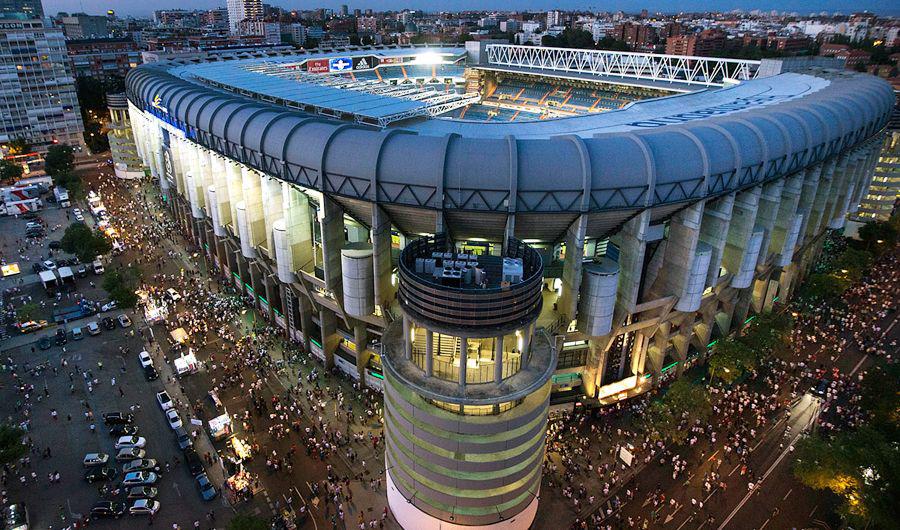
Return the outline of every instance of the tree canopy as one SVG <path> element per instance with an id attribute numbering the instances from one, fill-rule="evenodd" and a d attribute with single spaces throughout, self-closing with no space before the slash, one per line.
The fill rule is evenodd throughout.
<path id="1" fill-rule="evenodd" d="M 22 165 L 8 160 L 0 160 L 0 181 L 7 183 L 7 182 L 12 183 L 21 178 L 24 172 Z"/>
<path id="2" fill-rule="evenodd" d="M 67 227 L 61 241 L 61 245 L 62 249 L 76 256 L 82 263 L 88 263 L 94 260 L 97 256 L 110 251 L 112 247 L 110 242 L 104 235 L 92 230 L 83 223 L 77 222 Z"/>
<path id="3" fill-rule="evenodd" d="M 18 427 L 5 424 L 0 425 L 0 465 L 4 465 L 15 461 L 23 456 L 27 453 L 28 448 L 23 442 L 25 431 Z"/>
<path id="4" fill-rule="evenodd" d="M 679 379 L 670 385 L 663 396 L 651 404 L 644 416 L 651 438 L 659 440 L 670 440 L 677 444 L 683 444 L 687 439 L 688 431 L 684 426 L 708 419 L 712 411 L 710 396 L 705 386 L 695 384 L 684 379 Z"/>
<path id="5" fill-rule="evenodd" d="M 107 272 L 103 282 L 103 287 L 109 294 L 112 299 L 115 300 L 120 308 L 132 307 L 136 304 L 138 299 L 135 292 L 138 284 L 137 279 L 137 273 L 132 269 L 118 268 Z"/>
<path id="6" fill-rule="evenodd" d="M 841 498 L 840 513 L 858 527 L 893 529 L 900 516 L 896 499 L 900 498 L 900 449 L 897 442 L 900 429 L 900 364 L 880 364 L 869 370 L 862 382 L 860 392 L 862 409 L 867 413 L 866 424 L 857 430 L 839 433 L 831 437 L 815 434 L 798 443 L 795 452 L 797 459 L 792 470 L 797 479 L 808 487 L 819 490 L 829 490 Z"/>
<path id="7" fill-rule="evenodd" d="M 269 530 L 269 525 L 262 519 L 253 515 L 240 514 L 231 519 L 227 527 L 228 530 Z"/>
<path id="8" fill-rule="evenodd" d="M 70 175 L 74 170 L 74 151 L 72 147 L 65 144 L 51 146 L 48 150 L 44 158 L 45 172 L 54 177 L 65 177 Z"/>

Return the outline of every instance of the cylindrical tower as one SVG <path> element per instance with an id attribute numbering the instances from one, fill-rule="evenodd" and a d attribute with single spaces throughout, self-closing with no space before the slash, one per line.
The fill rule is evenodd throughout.
<path id="1" fill-rule="evenodd" d="M 413 241 L 401 253 L 399 265 L 400 299 L 403 318 L 385 332 L 382 357 L 385 373 L 386 462 L 389 504 L 397 520 L 406 530 L 432 530 L 453 528 L 528 529 L 537 510 L 552 373 L 556 364 L 556 352 L 548 335 L 535 332 L 535 323 L 541 311 L 543 266 L 538 252 L 510 237 L 504 256 L 459 253 L 443 234 Z"/>

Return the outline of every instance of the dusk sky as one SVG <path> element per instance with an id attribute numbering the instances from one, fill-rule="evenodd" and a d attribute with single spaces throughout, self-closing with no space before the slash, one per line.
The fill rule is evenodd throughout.
<path id="1" fill-rule="evenodd" d="M 895 0 L 822 0 L 818 1 L 800 0 L 721 0 L 713 3 L 708 0 L 606 0 L 427 0 L 372 0 L 356 2 L 345 0 L 269 0 L 265 2 L 291 9 L 310 9 L 318 7 L 338 8 L 342 4 L 347 4 L 350 8 L 373 9 L 378 11 L 411 8 L 433 11 L 442 10 L 490 9 L 507 10 L 586 9 L 595 10 L 637 12 L 644 8 L 653 11 L 673 12 L 682 11 L 700 11 L 714 7 L 721 10 L 730 10 L 735 8 L 795 11 L 801 14 L 823 11 L 838 11 L 844 13 L 862 10 L 888 15 L 900 14 L 900 3 Z M 93 14 L 103 13 L 112 8 L 120 15 L 148 16 L 156 9 L 173 8 L 206 9 L 226 5 L 224 0 L 43 0 L 44 9 L 49 15 L 60 11 L 75 12 L 82 11 Z"/>

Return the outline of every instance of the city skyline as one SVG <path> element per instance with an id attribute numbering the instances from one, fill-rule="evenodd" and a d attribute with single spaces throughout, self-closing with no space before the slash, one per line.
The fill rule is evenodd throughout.
<path id="1" fill-rule="evenodd" d="M 287 9 L 314 9 L 319 7 L 337 9 L 342 5 L 348 5 L 350 9 L 373 9 L 377 11 L 412 9 L 431 11 L 491 10 L 506 11 L 518 10 L 539 11 L 555 9 L 567 10 L 640 12 L 643 8 L 653 12 L 673 13 L 678 12 L 701 12 L 708 9 L 709 3 L 698 0 L 675 1 L 671 0 L 649 0 L 645 2 L 631 2 L 624 0 L 616 0 L 601 3 L 588 0 L 529 0 L 524 2 L 511 0 L 494 0 L 488 3 L 472 0 L 449 0 L 436 5 L 430 0 L 382 0 L 355 3 L 337 0 L 324 0 L 311 4 L 296 1 L 272 0 L 269 4 Z M 747 11 L 757 9 L 765 11 L 796 12 L 803 15 L 822 12 L 839 12 L 847 14 L 864 10 L 887 16 L 900 14 L 900 6 L 889 0 L 867 0 L 863 2 L 855 2 L 844 0 L 827 0 L 816 2 L 801 0 L 789 0 L 781 2 L 772 0 L 733 0 L 719 6 L 719 12 L 739 9 Z M 135 0 L 120 0 L 113 2 L 106 0 L 43 0 L 45 14 L 52 15 L 60 11 L 71 12 L 102 13 L 112 8 L 121 16 L 151 16 L 154 10 L 182 8 L 200 9 L 225 8 L 225 0 L 196 0 L 188 6 L 176 0 L 163 0 L 149 4 Z"/>

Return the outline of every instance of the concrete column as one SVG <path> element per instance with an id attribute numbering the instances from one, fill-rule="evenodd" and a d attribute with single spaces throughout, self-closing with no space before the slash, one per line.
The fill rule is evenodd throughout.
<path id="1" fill-rule="evenodd" d="M 613 326 L 620 325 L 626 316 L 633 313 L 638 302 L 646 250 L 647 232 L 649 227 L 650 211 L 645 210 L 625 223 L 619 232 L 611 236 L 611 241 L 619 247 L 619 280 L 617 291 L 616 305 Z"/>
<path id="2" fill-rule="evenodd" d="M 270 259 L 275 259 L 275 254 L 273 230 L 273 225 L 283 219 L 283 204 L 282 181 L 274 178 L 261 176 L 261 203 L 263 210 L 263 223 L 265 236 L 263 242 L 268 253 Z"/>
<path id="3" fill-rule="evenodd" d="M 459 378 L 459 385 L 464 388 L 466 385 L 467 361 L 467 347 L 468 341 L 466 337 L 460 337 L 460 355 Z"/>
<path id="4" fill-rule="evenodd" d="M 812 168 L 807 169 L 804 174 L 802 185 L 802 190 L 798 201 L 797 210 L 797 216 L 802 217 L 799 229 L 799 233 L 797 241 L 797 246 L 802 245 L 806 237 L 808 227 L 823 167 L 823 164 L 818 164 Z"/>
<path id="5" fill-rule="evenodd" d="M 425 347 L 426 351 L 425 356 L 425 375 L 430 378 L 433 374 L 433 364 L 434 332 L 426 328 L 425 331 L 425 336 L 426 342 Z"/>
<path id="6" fill-rule="evenodd" d="M 365 323 L 360 321 L 354 321 L 353 325 L 354 337 L 354 342 L 356 346 L 356 352 L 357 368 L 360 382 L 365 382 L 365 371 L 368 364 L 370 355 L 367 349 L 368 337 L 368 332 Z"/>
<path id="7" fill-rule="evenodd" d="M 610 335 L 606 335 L 602 337 L 591 337 L 588 343 L 589 353 L 586 368 L 582 375 L 582 380 L 586 395 L 592 398 L 596 398 L 605 374 L 608 355 L 608 351 L 605 348 L 608 342 L 614 338 Z"/>
<path id="8" fill-rule="evenodd" d="M 248 268 L 250 276 L 250 285 L 253 291 L 254 307 L 259 308 L 258 295 L 260 288 L 260 275 L 258 269 L 258 264 L 253 260 L 248 260 Z"/>
<path id="9" fill-rule="evenodd" d="M 308 197 L 298 188 L 286 182 L 281 187 L 282 199 L 282 207 L 287 238 L 290 250 L 290 266 L 292 271 L 302 270 L 311 273 L 314 268 L 314 256 L 312 224 L 312 211 L 310 207 Z"/>
<path id="10" fill-rule="evenodd" d="M 379 204 L 374 204 L 373 209 L 371 236 L 373 247 L 373 257 L 375 292 L 375 303 L 385 312 L 395 297 L 395 289 L 391 282 L 392 268 L 392 243 L 390 219 L 384 209 Z"/>
<path id="11" fill-rule="evenodd" d="M 268 308 L 266 311 L 267 315 L 266 316 L 270 322 L 274 322 L 274 310 L 276 291 L 275 283 L 276 281 L 271 274 L 267 274 L 265 270 L 261 268 L 261 272 L 264 274 L 262 280 L 265 293 L 265 298 Z"/>
<path id="12" fill-rule="evenodd" d="M 404 349 L 404 355 L 406 359 L 412 359 L 412 325 L 410 320 L 405 314 L 403 317 Z"/>
<path id="13" fill-rule="evenodd" d="M 850 158 L 844 177 L 838 191 L 834 212 L 829 223 L 829 228 L 837 230 L 843 228 L 846 223 L 846 219 L 859 177 L 858 176 L 863 170 L 865 165 L 866 157 L 862 149 L 857 149 Z"/>
<path id="14" fill-rule="evenodd" d="M 707 202 L 703 212 L 703 217 L 700 228 L 700 241 L 707 244 L 711 248 L 710 262 L 706 278 L 706 286 L 716 286 L 723 258 L 723 254 L 727 239 L 735 197 L 735 193 L 730 193 L 714 201 Z"/>
<path id="15" fill-rule="evenodd" d="M 503 358 L 504 336 L 495 337 L 495 344 L 494 359 L 495 363 L 494 368 L 494 382 L 498 384 L 503 380 Z"/>
<path id="16" fill-rule="evenodd" d="M 772 233 L 780 206 L 785 179 L 778 179 L 762 186 L 762 188 L 756 222 L 756 227 L 763 229 L 763 236 L 756 264 L 758 266 L 764 264 L 768 259 L 769 253 L 768 251 L 770 244 Z"/>
<path id="17" fill-rule="evenodd" d="M 797 212 L 800 197 L 802 192 L 804 177 L 804 173 L 800 172 L 786 178 L 782 189 L 781 200 L 772 231 L 769 248 L 769 252 L 776 255 L 774 264 L 782 268 L 791 262 L 802 222 L 802 215 Z"/>
<path id="18" fill-rule="evenodd" d="M 730 224 L 723 256 L 723 265 L 730 273 L 735 274 L 740 270 L 754 230 L 762 190 L 760 186 L 755 186 L 747 190 L 740 192 L 736 195 Z M 757 256 L 753 256 L 754 265 Z"/>
<path id="19" fill-rule="evenodd" d="M 307 296 L 301 294 L 297 296 L 297 306 L 301 329 L 304 344 L 308 349 L 310 344 L 309 341 L 312 336 L 313 327 L 312 314 L 313 310 L 311 302 Z"/>
<path id="20" fill-rule="evenodd" d="M 246 233 L 247 241 L 243 242 L 244 234 L 241 235 L 242 239 L 242 245 L 248 246 L 255 250 L 257 247 L 266 243 L 264 211 L 262 205 L 261 175 L 255 171 L 250 170 L 246 168 L 242 168 L 242 179 L 243 202 L 245 210 L 246 222 Z M 240 224 L 240 217 L 238 221 Z"/>
<path id="21" fill-rule="evenodd" d="M 212 178 L 212 184 L 215 189 L 216 207 L 220 229 L 224 232 L 225 227 L 233 223 L 232 214 L 232 208 L 230 194 L 230 189 L 228 185 L 228 165 L 223 157 L 213 154 L 210 159 Z"/>
<path id="22" fill-rule="evenodd" d="M 336 300 L 341 304 L 342 296 L 341 250 L 344 245 L 344 230 L 343 211 L 339 204 L 333 200 L 323 195 L 320 221 L 321 227 L 322 250 L 325 287 L 334 294 Z"/>
<path id="23" fill-rule="evenodd" d="M 325 357 L 325 367 L 330 370 L 334 365 L 334 356 L 341 338 L 337 332 L 336 315 L 327 308 L 320 308 L 319 313 L 320 317 L 321 341 Z"/>
<path id="24" fill-rule="evenodd" d="M 237 205 L 243 201 L 243 179 L 241 165 L 226 159 L 226 172 L 225 177 L 230 209 L 231 209 L 230 218 L 230 228 L 232 235 L 238 235 L 238 220 Z"/>
<path id="25" fill-rule="evenodd" d="M 558 304 L 558 312 L 564 316 L 564 328 L 568 327 L 570 321 L 574 319 L 576 314 L 578 293 L 580 289 L 584 256 L 584 241 L 586 233 L 588 215 L 582 213 L 569 227 L 567 231 L 565 257 L 562 281 L 562 290 Z"/>
<path id="26" fill-rule="evenodd" d="M 836 163 L 833 159 L 824 164 L 819 179 L 819 183 L 815 190 L 815 198 L 812 205 L 805 235 L 807 239 L 814 237 L 822 231 L 823 221 L 825 212 L 827 199 L 830 194 Z"/>
<path id="27" fill-rule="evenodd" d="M 688 302 L 685 297 L 692 271 L 700 233 L 700 226 L 704 208 L 703 202 L 699 202 L 680 211 L 673 216 L 670 222 L 662 268 L 655 284 L 651 289 L 654 297 L 673 295 L 679 298 L 676 309 L 680 311 L 690 309 L 683 309 L 678 306 Z M 707 269 L 703 269 L 703 278 L 705 282 Z"/>

